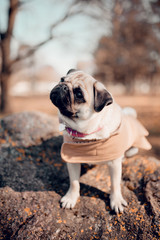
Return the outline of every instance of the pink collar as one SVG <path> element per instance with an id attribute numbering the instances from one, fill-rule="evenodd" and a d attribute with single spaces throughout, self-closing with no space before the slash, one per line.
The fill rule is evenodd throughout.
<path id="1" fill-rule="evenodd" d="M 86 133 L 82 133 L 72 129 L 68 127 L 65 128 L 67 132 L 68 132 L 70 136 L 75 137 L 82 138 L 86 136 L 90 135 L 99 131 L 103 128 L 101 127 L 100 127 L 95 131 L 88 134 Z"/>

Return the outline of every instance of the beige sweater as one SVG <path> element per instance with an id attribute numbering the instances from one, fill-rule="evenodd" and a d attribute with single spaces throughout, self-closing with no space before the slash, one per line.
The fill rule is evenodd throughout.
<path id="1" fill-rule="evenodd" d="M 121 123 L 119 127 L 111 137 L 107 139 L 98 140 L 87 142 L 84 141 L 80 143 L 63 143 L 61 150 L 61 156 L 63 161 L 70 163 L 96 163 L 113 160 L 118 158 L 124 155 L 125 151 L 127 151 L 132 146 L 148 150 L 151 149 L 151 145 L 145 137 L 148 135 L 148 132 L 138 120 L 131 116 L 123 115 Z"/>

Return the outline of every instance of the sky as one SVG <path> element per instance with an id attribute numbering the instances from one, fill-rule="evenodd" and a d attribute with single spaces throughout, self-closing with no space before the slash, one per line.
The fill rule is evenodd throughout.
<path id="1" fill-rule="evenodd" d="M 53 66 L 57 72 L 63 75 L 71 68 L 75 68 L 78 61 L 84 61 L 91 60 L 95 49 L 98 44 L 98 41 L 102 35 L 107 35 L 111 33 L 111 25 L 109 20 L 102 21 L 98 21 L 93 18 L 90 18 L 83 14 L 72 17 L 60 25 L 61 26 L 55 28 L 53 32 L 55 36 L 54 39 L 42 47 L 38 51 L 35 56 L 35 61 L 40 65 L 48 64 Z M 16 17 L 14 32 L 14 39 L 12 42 L 12 56 L 16 55 L 18 46 L 21 44 L 32 45 L 44 40 L 48 34 L 49 30 L 49 26 L 62 17 L 68 8 L 68 7 L 73 0 L 22 0 L 27 3 L 22 6 Z M 0 28 L 4 30 L 6 28 L 7 16 L 8 0 L 0 0 Z M 99 15 L 98 8 L 87 5 L 83 10 Z M 112 7 L 111 0 L 106 0 L 106 4 L 108 11 L 107 19 L 110 19 L 110 8 Z M 79 4 L 78 9 L 82 8 Z"/>

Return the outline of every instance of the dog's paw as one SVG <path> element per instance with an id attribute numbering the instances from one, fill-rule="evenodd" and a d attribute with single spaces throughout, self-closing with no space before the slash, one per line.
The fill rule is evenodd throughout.
<path id="1" fill-rule="evenodd" d="M 60 201 L 63 208 L 66 208 L 71 209 L 75 207 L 73 206 L 75 206 L 78 199 L 80 195 L 79 192 L 71 191 L 69 190 L 63 198 L 62 196 L 62 199 Z"/>
<path id="2" fill-rule="evenodd" d="M 114 210 L 118 215 L 118 213 L 122 213 L 124 209 L 124 206 L 127 206 L 127 203 L 123 198 L 121 194 L 121 193 L 117 194 L 111 194 L 110 197 L 110 206 L 112 210 Z"/>

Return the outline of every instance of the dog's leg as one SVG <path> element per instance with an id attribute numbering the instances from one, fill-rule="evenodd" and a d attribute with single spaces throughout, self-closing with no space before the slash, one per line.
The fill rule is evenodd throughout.
<path id="1" fill-rule="evenodd" d="M 63 209 L 64 208 L 73 208 L 75 205 L 79 196 L 80 196 L 80 186 L 79 182 L 81 166 L 82 165 L 78 164 L 67 163 L 68 173 L 69 171 L 70 186 L 68 191 L 64 197 L 62 197 L 61 201 Z"/>
<path id="2" fill-rule="evenodd" d="M 121 192 L 121 184 L 122 166 L 122 156 L 121 158 L 108 162 L 109 169 L 111 178 L 111 188 L 110 201 L 110 205 L 112 210 L 115 210 L 116 213 L 121 212 L 123 212 L 123 206 L 127 206 L 127 202 L 123 199 Z"/>

